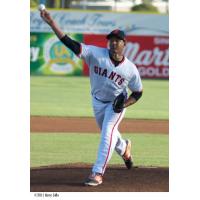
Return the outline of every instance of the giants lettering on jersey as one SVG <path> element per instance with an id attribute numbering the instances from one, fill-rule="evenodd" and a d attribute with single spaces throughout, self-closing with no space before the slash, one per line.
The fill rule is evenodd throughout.
<path id="1" fill-rule="evenodd" d="M 102 69 L 101 67 L 95 66 L 94 65 L 94 70 L 95 74 L 108 78 L 111 80 L 113 80 L 119 85 L 121 85 L 124 81 L 125 79 L 120 76 L 122 75 L 116 74 L 118 73 L 112 71 L 110 74 L 107 69 Z"/>

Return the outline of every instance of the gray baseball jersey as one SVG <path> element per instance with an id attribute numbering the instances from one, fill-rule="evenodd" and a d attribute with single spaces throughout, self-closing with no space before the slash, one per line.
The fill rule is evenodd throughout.
<path id="1" fill-rule="evenodd" d="M 109 56 L 109 50 L 107 49 L 81 43 L 81 52 L 79 56 L 84 59 L 89 67 L 91 90 L 92 96 L 102 101 L 112 101 L 121 93 L 127 91 L 127 87 L 132 91 L 142 91 L 142 84 L 140 76 L 138 71 L 135 65 L 125 57 L 123 61 L 116 67 L 112 61 Z"/>

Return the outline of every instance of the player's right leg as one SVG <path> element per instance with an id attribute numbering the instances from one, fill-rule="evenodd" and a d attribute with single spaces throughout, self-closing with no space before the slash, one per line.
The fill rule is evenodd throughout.
<path id="1" fill-rule="evenodd" d="M 131 169 L 133 166 L 133 156 L 131 154 L 131 141 L 129 140 L 124 140 L 121 136 L 120 132 L 117 130 L 116 130 L 118 138 L 115 148 L 115 150 L 122 158 L 127 168 L 127 169 Z"/>
<path id="2" fill-rule="evenodd" d="M 124 140 L 121 136 L 120 132 L 117 130 L 114 132 L 116 133 L 117 141 L 115 148 L 115 150 L 121 157 L 124 153 L 126 148 L 126 140 Z"/>

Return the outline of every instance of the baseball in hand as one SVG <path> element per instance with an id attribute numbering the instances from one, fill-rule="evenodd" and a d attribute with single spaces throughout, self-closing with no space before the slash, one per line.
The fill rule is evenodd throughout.
<path id="1" fill-rule="evenodd" d="M 40 4 L 38 7 L 39 11 L 42 11 L 46 9 L 44 4 Z"/>

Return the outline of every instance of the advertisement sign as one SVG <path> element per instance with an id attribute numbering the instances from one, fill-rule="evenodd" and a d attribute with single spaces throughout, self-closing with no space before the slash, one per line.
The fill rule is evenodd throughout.
<path id="1" fill-rule="evenodd" d="M 150 14 L 121 13 L 111 12 L 110 11 L 106 12 L 102 12 L 94 11 L 96 12 L 91 12 L 64 10 L 58 11 L 60 10 L 51 10 L 50 13 L 55 20 L 59 25 L 64 32 L 73 33 L 96 34 L 107 34 L 113 30 L 117 28 L 125 31 L 127 35 L 169 35 L 169 22 L 168 15 Z M 31 26 L 30 28 L 31 32 L 52 32 L 49 26 L 45 23 L 43 21 L 40 16 L 39 11 L 31 11 L 30 16 L 30 22 Z"/>
<path id="2" fill-rule="evenodd" d="M 50 13 L 61 29 L 69 35 L 73 39 L 77 41 L 102 47 L 107 47 L 106 35 L 114 29 L 118 28 L 124 30 L 127 36 L 127 43 L 124 53 L 127 58 L 134 63 L 135 63 L 140 73 L 141 77 L 146 78 L 169 78 L 169 41 L 168 32 L 169 28 L 168 21 L 168 15 L 148 14 L 144 14 L 105 12 L 91 12 L 62 10 L 51 10 Z M 76 56 L 73 52 L 63 45 L 52 31 L 50 27 L 42 20 L 38 11 L 31 11 L 30 17 L 31 33 L 30 64 L 31 74 L 48 75 L 88 75 L 88 68 L 84 62 Z"/>
<path id="3" fill-rule="evenodd" d="M 63 45 L 61 41 L 57 38 L 55 34 L 49 33 L 31 33 L 30 38 L 30 68 L 31 74 L 40 75 L 82 75 L 83 67 L 83 61 L 77 57 L 74 53 Z M 78 34 L 71 34 L 70 37 L 75 40 L 81 42 L 82 42 L 82 35 Z"/>
<path id="4" fill-rule="evenodd" d="M 127 58 L 136 65 L 139 71 L 142 78 L 155 78 L 168 79 L 169 77 L 169 50 L 168 52 L 169 44 L 169 38 L 166 36 L 128 36 L 127 38 L 127 42 L 124 53 Z M 107 47 L 107 40 L 105 39 L 106 35 L 84 35 L 84 41 L 86 44 L 90 44 L 102 47 Z M 84 64 L 84 75 L 88 75 L 88 68 L 86 64 Z"/>

